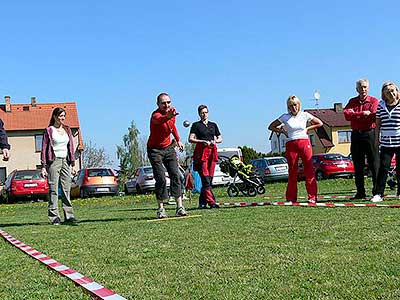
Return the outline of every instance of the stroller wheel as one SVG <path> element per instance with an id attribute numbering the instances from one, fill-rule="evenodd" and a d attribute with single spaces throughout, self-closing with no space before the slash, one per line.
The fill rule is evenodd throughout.
<path id="1" fill-rule="evenodd" d="M 257 195 L 257 192 L 255 188 L 253 187 L 249 187 L 247 191 L 247 195 L 251 197 L 253 197 Z"/>
<path id="2" fill-rule="evenodd" d="M 264 186 L 260 185 L 258 186 L 257 186 L 256 190 L 258 194 L 264 194 L 265 192 L 266 191 Z"/>
<path id="3" fill-rule="evenodd" d="M 239 189 L 234 185 L 229 185 L 228 190 L 227 188 L 227 192 L 229 196 L 230 197 L 237 197 L 239 193 Z"/>

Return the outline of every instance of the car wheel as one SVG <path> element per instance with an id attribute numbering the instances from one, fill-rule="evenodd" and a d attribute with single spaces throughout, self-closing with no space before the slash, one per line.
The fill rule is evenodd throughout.
<path id="1" fill-rule="evenodd" d="M 265 192 L 266 191 L 264 186 L 260 185 L 258 186 L 257 186 L 256 190 L 258 194 L 264 194 Z"/>
<path id="2" fill-rule="evenodd" d="M 319 181 L 324 179 L 324 175 L 322 171 L 317 171 L 316 174 L 316 180 Z"/>
<path id="3" fill-rule="evenodd" d="M 256 190 L 254 187 L 248 187 L 247 194 L 248 196 L 253 197 L 257 195 L 257 191 Z"/>
<path id="4" fill-rule="evenodd" d="M 6 202 L 9 203 L 14 203 L 15 202 L 15 198 L 12 196 L 8 194 L 7 195 Z"/>
<path id="5" fill-rule="evenodd" d="M 87 195 L 83 188 L 81 188 L 80 191 L 80 198 L 82 198 L 82 199 L 87 197 Z"/>
<path id="6" fill-rule="evenodd" d="M 137 194 L 142 194 L 143 192 L 139 185 L 137 183 L 136 188 Z"/>
<path id="7" fill-rule="evenodd" d="M 230 197 L 237 197 L 239 193 L 239 189 L 234 185 L 229 185 L 228 190 L 227 188 L 227 192 L 229 196 Z"/>
<path id="8" fill-rule="evenodd" d="M 127 186 L 125 184 L 124 191 L 125 195 L 128 195 L 129 193 Z"/>

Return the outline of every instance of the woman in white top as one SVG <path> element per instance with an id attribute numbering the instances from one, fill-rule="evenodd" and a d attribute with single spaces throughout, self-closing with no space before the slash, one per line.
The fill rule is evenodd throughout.
<path id="1" fill-rule="evenodd" d="M 378 107 L 376 115 L 376 125 L 375 132 L 376 144 L 380 146 L 380 162 L 377 180 L 376 194 L 371 199 L 372 202 L 379 202 L 383 200 L 384 192 L 388 173 L 391 167 L 391 161 L 394 155 L 396 155 L 396 166 L 397 188 L 397 196 L 400 196 L 400 177 L 400 104 L 400 96 L 399 89 L 392 81 L 388 81 L 383 84 L 381 94 L 382 101 L 380 101 Z"/>
<path id="2" fill-rule="evenodd" d="M 297 180 L 298 164 L 299 156 L 302 160 L 306 182 L 306 186 L 309 202 L 316 203 L 317 197 L 317 187 L 312 160 L 312 147 L 307 133 L 311 130 L 322 126 L 323 124 L 321 120 L 307 112 L 301 111 L 301 104 L 300 100 L 297 96 L 291 95 L 287 100 L 287 105 L 288 113 L 283 114 L 269 125 L 268 129 L 279 134 L 281 133 L 285 134 L 288 138 L 286 145 L 286 156 L 289 168 L 289 175 L 286 193 L 286 200 L 292 202 L 297 202 Z"/>
<path id="3" fill-rule="evenodd" d="M 48 216 L 53 225 L 59 225 L 61 221 L 58 210 L 58 188 L 60 180 L 62 195 L 62 206 L 64 213 L 64 218 L 66 222 L 72 223 L 76 223 L 72 205 L 70 199 L 71 175 L 71 168 L 75 163 L 74 147 L 71 130 L 68 126 L 64 124 L 66 112 L 63 108 L 57 107 L 53 111 L 49 126 L 45 130 L 43 136 L 41 156 L 42 170 L 41 172 L 43 177 L 48 177 L 49 189 L 49 195 Z"/>

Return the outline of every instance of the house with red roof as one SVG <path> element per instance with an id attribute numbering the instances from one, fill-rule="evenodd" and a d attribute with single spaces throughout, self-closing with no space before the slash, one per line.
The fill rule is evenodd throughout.
<path id="1" fill-rule="evenodd" d="M 77 107 L 75 102 L 51 103 L 38 104 L 35 97 L 31 97 L 30 103 L 26 104 L 11 104 L 11 96 L 5 96 L 5 104 L 0 105 L 0 118 L 3 120 L 5 129 L 8 137 L 8 141 L 11 146 L 11 157 L 9 161 L 5 162 L 0 159 L 0 181 L 4 181 L 7 175 L 15 169 L 34 169 L 41 168 L 40 157 L 42 142 L 43 131 L 49 124 L 53 109 L 57 107 L 63 107 L 66 111 L 66 124 L 71 127 L 76 153 L 76 162 L 75 169 L 78 170 L 82 167 L 82 160 L 81 153 L 83 150 L 83 140 L 78 117 Z"/>
<path id="2" fill-rule="evenodd" d="M 350 154 L 351 130 L 350 122 L 346 120 L 344 116 L 342 103 L 334 103 L 333 108 L 327 109 L 305 109 L 304 111 L 308 112 L 318 118 L 323 122 L 323 126 L 308 133 L 313 149 L 313 154 L 326 153 L 339 153 L 346 156 Z M 284 144 L 286 143 L 286 139 L 285 135 L 273 133 L 270 137 L 271 145 L 271 152 L 277 153 L 286 151 Z"/>

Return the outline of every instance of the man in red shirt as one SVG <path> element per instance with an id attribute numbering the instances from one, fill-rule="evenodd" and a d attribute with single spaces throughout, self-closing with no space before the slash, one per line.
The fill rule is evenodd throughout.
<path id="1" fill-rule="evenodd" d="M 174 144 L 171 140 L 171 134 L 172 134 L 179 149 L 183 152 L 184 146 L 180 139 L 175 123 L 177 114 L 179 114 L 171 104 L 171 99 L 167 93 L 161 93 L 157 98 L 158 109 L 152 113 L 150 123 L 150 135 L 147 144 L 147 151 L 148 157 L 152 166 L 155 180 L 155 191 L 158 202 L 157 218 L 165 218 L 167 217 L 163 202 L 169 199 L 167 190 L 165 174 L 166 167 L 170 180 L 170 193 L 175 198 L 177 206 L 176 211 L 176 216 L 186 216 L 187 213 L 182 203 L 181 183 L 180 181 L 177 157 L 175 151 Z"/>
<path id="2" fill-rule="evenodd" d="M 351 153 L 355 170 L 355 183 L 357 190 L 356 195 L 351 199 L 365 199 L 366 195 L 364 181 L 365 157 L 367 157 L 368 166 L 371 172 L 373 183 L 372 194 L 375 195 L 376 183 L 376 178 L 378 166 L 378 150 L 375 141 L 376 113 L 378 105 L 378 99 L 368 95 L 369 87 L 369 83 L 368 79 L 359 79 L 356 84 L 356 89 L 359 95 L 356 97 L 350 99 L 343 112 L 346 119 L 351 122 L 352 133 L 351 136 Z"/>

